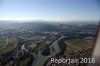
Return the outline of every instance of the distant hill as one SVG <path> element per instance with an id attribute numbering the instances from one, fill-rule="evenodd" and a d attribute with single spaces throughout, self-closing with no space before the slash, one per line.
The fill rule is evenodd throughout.
<path id="1" fill-rule="evenodd" d="M 16 29 L 14 28 L 19 29 L 31 30 L 35 30 L 42 31 L 40 30 L 44 31 L 42 30 L 46 31 L 57 30 L 57 26 L 52 24 L 50 24 L 47 22 L 32 22 L 18 23 L 7 22 L 5 21 L 6 22 L 2 21 L 2 23 L 0 20 L 0 27 L 6 28 L 10 29 L 8 28 L 13 29 L 13 28 Z"/>
<path id="2" fill-rule="evenodd" d="M 37 21 L 39 20 L 35 21 L 26 22 L 22 22 L 14 21 L 16 22 L 12 21 L 0 21 L 0 28 L 13 29 L 20 29 L 29 30 L 42 31 L 53 31 L 54 29 L 54 31 L 58 30 L 57 27 L 58 26 L 63 24 L 64 25 L 70 24 L 74 25 L 83 24 L 98 24 L 98 22 L 96 21 L 86 21 L 88 22 L 84 21 L 69 21 L 59 22 L 55 22 L 43 21 L 39 21 L 41 20 Z"/>

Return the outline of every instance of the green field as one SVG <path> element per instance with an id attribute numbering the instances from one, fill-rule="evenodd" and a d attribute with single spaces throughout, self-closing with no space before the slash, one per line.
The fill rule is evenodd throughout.
<path id="1" fill-rule="evenodd" d="M 84 39 L 76 38 L 77 39 L 72 39 L 68 41 L 73 45 L 78 45 L 76 46 L 83 44 L 85 44 L 86 41 Z"/>
<path id="2" fill-rule="evenodd" d="M 8 45 L 7 42 L 7 38 L 4 38 L 0 37 L 0 58 L 2 58 L 4 54 L 5 54 L 13 50 L 15 48 L 14 46 L 13 48 L 14 44 L 10 46 L 8 46 L 12 43 L 11 40 L 8 40 Z"/>
<path id="3" fill-rule="evenodd" d="M 31 59 L 31 57 L 28 57 L 24 59 L 19 62 L 19 66 L 26 66 L 27 64 Z"/>
<path id="4" fill-rule="evenodd" d="M 43 49 L 48 45 L 45 44 L 41 44 L 37 49 L 36 51 L 38 52 Z"/>
<path id="5" fill-rule="evenodd" d="M 32 36 L 34 37 L 30 37 L 29 40 L 40 40 L 42 38 L 39 36 Z"/>
<path id="6" fill-rule="evenodd" d="M 6 38 L 4 38 L 0 37 L 0 48 L 2 48 L 6 43 L 7 45 Z"/>

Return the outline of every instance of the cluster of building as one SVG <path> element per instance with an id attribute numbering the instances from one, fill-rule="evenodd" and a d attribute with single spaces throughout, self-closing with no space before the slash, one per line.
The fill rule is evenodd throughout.
<path id="1" fill-rule="evenodd" d="M 40 36 L 38 36 L 40 38 L 36 40 L 32 40 L 29 45 L 28 43 L 27 46 L 29 49 L 33 49 L 33 50 L 39 47 L 41 47 L 41 45 L 44 46 L 48 45 L 53 41 L 57 38 L 55 37 L 59 34 L 56 32 L 45 32 Z M 32 36 L 35 37 L 36 37 L 36 36 Z"/>

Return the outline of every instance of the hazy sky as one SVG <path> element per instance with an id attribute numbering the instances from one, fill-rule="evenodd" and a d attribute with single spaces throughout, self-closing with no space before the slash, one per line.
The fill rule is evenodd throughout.
<path id="1" fill-rule="evenodd" d="M 89 20 L 87 21 L 95 20 L 99 20 L 100 15 L 100 11 L 99 6 L 97 0 L 0 0 L 0 20 L 43 20 L 58 21 L 63 21 L 78 20 L 82 20 L 86 21 Z"/>

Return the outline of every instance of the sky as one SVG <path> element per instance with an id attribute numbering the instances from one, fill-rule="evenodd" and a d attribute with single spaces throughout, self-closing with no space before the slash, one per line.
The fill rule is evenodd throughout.
<path id="1" fill-rule="evenodd" d="M 96 21 L 100 20 L 100 10 L 99 5 L 100 1 L 99 3 L 97 0 L 0 0 L 0 20 L 24 20 L 28 21 L 29 20 L 41 20 L 56 21 L 75 21 L 73 20 L 78 21 Z"/>

